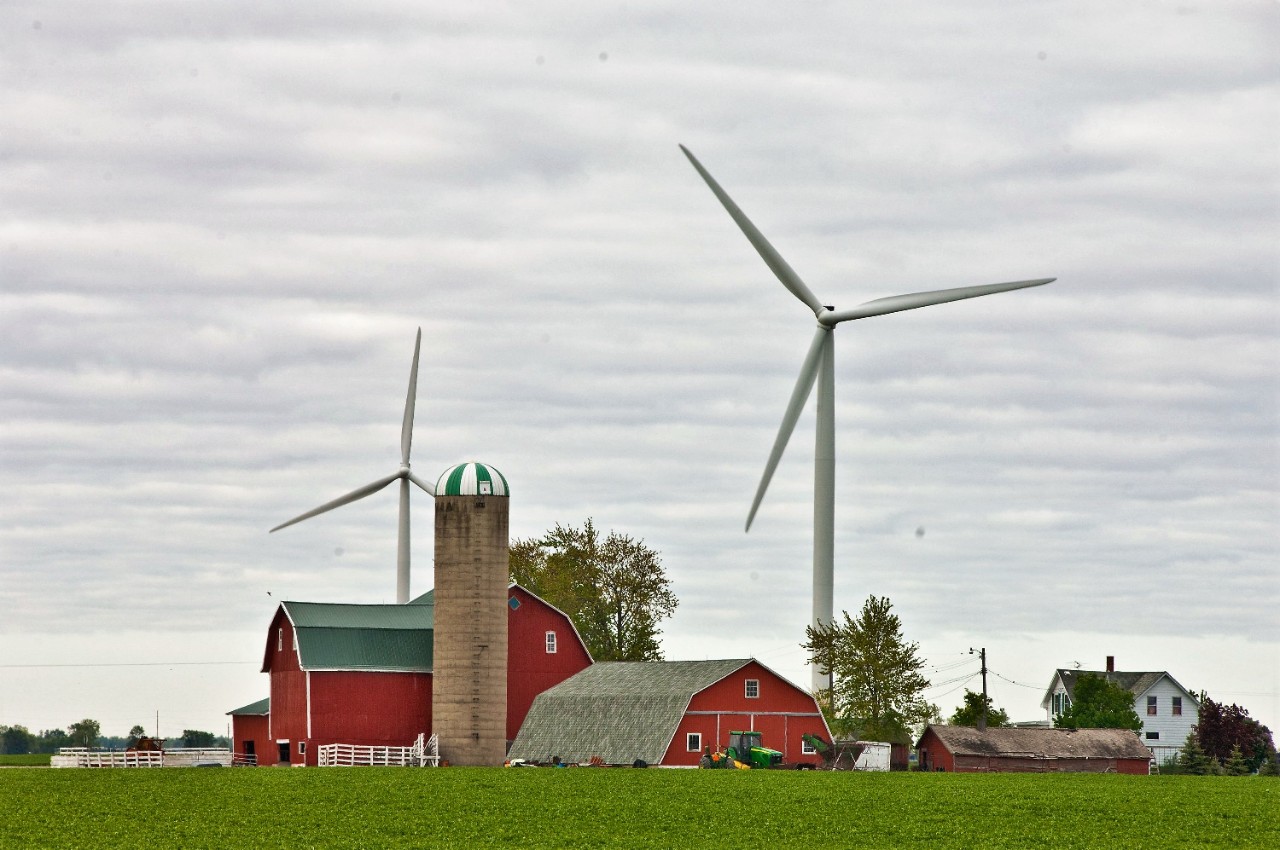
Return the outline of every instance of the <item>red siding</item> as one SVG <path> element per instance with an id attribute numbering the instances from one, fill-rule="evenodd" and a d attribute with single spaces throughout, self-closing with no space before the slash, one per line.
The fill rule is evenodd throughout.
<path id="1" fill-rule="evenodd" d="M 955 772 L 955 759 L 950 751 L 932 730 L 927 728 L 920 740 L 917 749 L 918 768 L 923 771 L 936 771 Z"/>
<path id="2" fill-rule="evenodd" d="M 703 747 L 722 748 L 727 745 L 730 731 L 760 731 L 764 746 L 781 751 L 786 763 L 820 763 L 820 755 L 802 753 L 802 735 L 809 733 L 829 741 L 830 733 L 812 696 L 753 660 L 734 673 L 694 695 L 662 761 L 662 765 L 697 765 L 701 752 L 687 751 L 687 735 L 691 732 L 700 733 Z M 758 681 L 758 697 L 746 697 L 746 680 Z"/>
<path id="3" fill-rule="evenodd" d="M 276 747 L 269 734 L 269 719 L 267 715 L 232 715 L 233 753 L 237 758 L 252 754 L 260 764 L 269 764 L 274 762 L 276 757 Z"/>
<path id="4" fill-rule="evenodd" d="M 310 673 L 311 738 L 317 745 L 335 743 L 382 746 L 409 746 L 421 732 L 431 734 L 432 676 L 425 673 L 315 671 Z M 316 764 L 314 746 L 308 746 L 307 764 Z"/>
<path id="5" fill-rule="evenodd" d="M 271 752 L 259 751 L 258 756 L 259 765 L 276 763 L 276 742 L 290 741 L 291 761 L 298 761 L 297 742 L 307 740 L 307 692 L 306 673 L 300 669 L 293 638 L 293 629 L 282 609 L 278 609 L 268 634 L 266 669 L 270 671 L 270 704 L 269 735 L 272 742 Z"/>
<path id="6" fill-rule="evenodd" d="M 568 617 L 519 586 L 513 586 L 508 595 L 520 601 L 520 606 L 514 610 L 509 609 L 508 634 L 507 728 L 506 735 L 508 742 L 514 739 L 535 697 L 540 693 L 581 671 L 591 664 L 590 656 Z M 556 632 L 556 653 L 548 653 L 546 635 L 548 631 Z"/>

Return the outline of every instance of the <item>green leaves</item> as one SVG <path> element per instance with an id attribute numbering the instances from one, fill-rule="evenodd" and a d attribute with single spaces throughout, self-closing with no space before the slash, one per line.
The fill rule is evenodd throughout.
<path id="1" fill-rule="evenodd" d="M 918 656 L 918 643 L 904 641 L 900 619 L 893 613 L 890 599 L 869 596 L 856 620 L 842 610 L 843 621 L 806 629 L 808 640 L 803 646 L 817 665 L 834 674 L 834 689 L 826 695 L 839 734 L 852 734 L 879 740 L 908 741 L 911 736 L 910 727 L 928 721 L 938 710 L 923 699 L 922 693 L 930 684 L 921 672 L 925 662 Z"/>
<path id="2" fill-rule="evenodd" d="M 1143 728 L 1142 722 L 1134 709 L 1133 692 L 1096 674 L 1086 673 L 1077 678 L 1071 703 L 1063 713 L 1055 718 L 1054 725 L 1060 728 L 1110 728 L 1129 729 L 1136 732 Z"/>
<path id="3" fill-rule="evenodd" d="M 580 529 L 558 524 L 539 540 L 515 540 L 510 547 L 510 578 L 570 615 L 595 661 L 642 661 L 662 659 L 658 623 L 672 614 L 679 603 L 662 568 L 659 554 L 639 540 L 612 531 L 602 540 L 590 517 Z"/>

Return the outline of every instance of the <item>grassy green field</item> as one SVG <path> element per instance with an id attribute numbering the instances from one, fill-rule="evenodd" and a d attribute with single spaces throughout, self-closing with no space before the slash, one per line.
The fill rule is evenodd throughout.
<path id="1" fill-rule="evenodd" d="M 51 757 L 50 754 L 24 754 L 20 755 L 6 754 L 0 754 L 0 767 L 23 766 L 49 766 Z"/>
<path id="2" fill-rule="evenodd" d="M 315 768 L 311 769 L 62 769 L 0 771 L 0 847 L 110 848 L 115 847 L 278 847 L 283 848 L 537 846 L 560 847 L 743 847 L 1116 848 L 1176 845 L 1184 847 L 1280 847 L 1280 781 L 1258 777 L 1136 777 L 1112 775 L 989 775 L 635 770 Z"/>

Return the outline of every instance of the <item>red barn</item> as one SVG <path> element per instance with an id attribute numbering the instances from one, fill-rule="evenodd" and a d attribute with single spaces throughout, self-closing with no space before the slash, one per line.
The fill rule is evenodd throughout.
<path id="1" fill-rule="evenodd" d="M 1148 775 L 1151 753 L 1132 731 L 1120 729 L 1013 728 L 990 728 L 982 730 L 973 727 L 929 725 L 917 744 L 919 770 L 954 772 L 1101 772 Z"/>
<path id="2" fill-rule="evenodd" d="M 282 602 L 269 628 L 263 668 L 270 678 L 270 699 L 232 712 L 234 751 L 238 756 L 255 755 L 257 764 L 316 764 L 316 746 L 333 743 L 381 746 L 408 746 L 419 733 L 431 731 L 434 598 L 431 592 L 405 605 L 366 605 Z M 590 654 L 567 615 L 514 583 L 508 590 L 508 739 L 513 738 L 536 695 L 591 664 Z"/>
<path id="3" fill-rule="evenodd" d="M 763 745 L 781 751 L 785 762 L 818 764 L 822 758 L 806 746 L 801 737 L 809 733 L 828 741 L 832 737 L 813 696 L 753 659 L 673 662 L 599 662 L 537 696 L 511 748 L 510 758 L 547 763 L 558 757 L 567 762 L 587 763 L 595 757 L 609 764 L 633 764 L 637 759 L 653 765 L 696 767 L 705 747 L 724 748 L 732 731 L 760 731 Z"/>

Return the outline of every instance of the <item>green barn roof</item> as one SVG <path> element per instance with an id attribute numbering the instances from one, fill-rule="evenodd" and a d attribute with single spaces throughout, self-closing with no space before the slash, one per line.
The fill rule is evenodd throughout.
<path id="1" fill-rule="evenodd" d="M 269 715 L 270 698 L 268 697 L 255 702 L 227 712 L 228 715 L 242 716 L 246 715 L 259 716 Z"/>
<path id="2" fill-rule="evenodd" d="M 748 664 L 750 659 L 662 662 L 598 662 L 536 697 L 510 750 L 509 757 L 545 763 L 557 755 L 567 762 L 585 762 L 597 755 L 610 764 L 631 764 L 638 758 L 655 765 L 661 761 L 693 696 Z"/>
<path id="3" fill-rule="evenodd" d="M 296 632 L 300 667 L 305 670 L 368 670 L 403 672 L 431 672 L 433 664 L 434 605 L 417 600 L 408 605 L 372 605 L 287 602 L 280 603 Z"/>
<path id="4" fill-rule="evenodd" d="M 468 462 L 451 467 L 441 474 L 436 485 L 436 496 L 465 496 L 474 495 L 509 496 L 509 489 L 505 477 L 494 467 L 482 463 Z"/>

